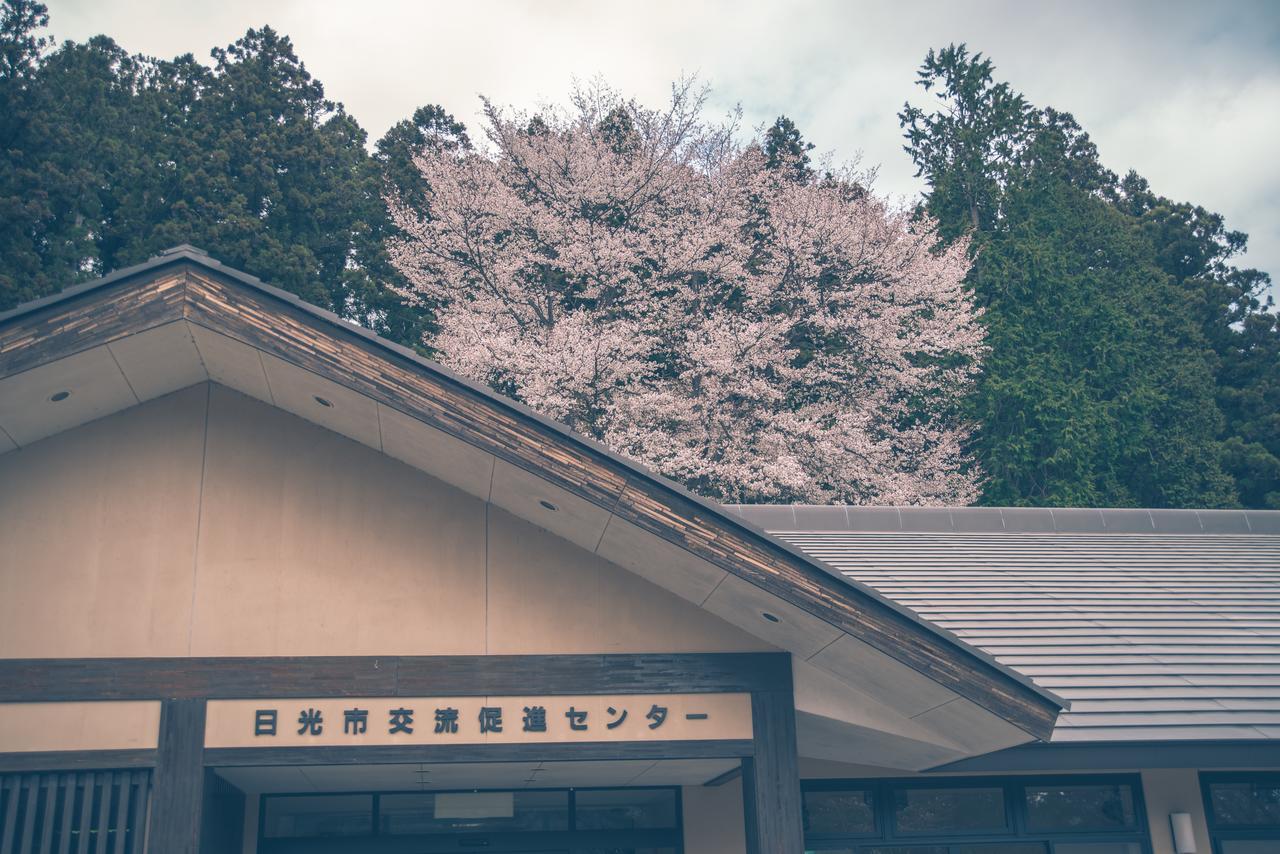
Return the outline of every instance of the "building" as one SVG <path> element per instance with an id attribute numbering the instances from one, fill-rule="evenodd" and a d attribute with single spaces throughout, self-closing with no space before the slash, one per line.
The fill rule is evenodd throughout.
<path id="1" fill-rule="evenodd" d="M 144 264 L 0 315 L 0 852 L 283 854 L 287 852 L 517 852 L 749 854 L 1256 854 L 1280 849 L 1280 512 L 724 507 L 706 502 L 552 422 L 186 246 Z"/>

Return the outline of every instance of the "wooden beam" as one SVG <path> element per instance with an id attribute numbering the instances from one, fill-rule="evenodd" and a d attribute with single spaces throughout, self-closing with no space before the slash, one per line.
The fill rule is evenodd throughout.
<path id="1" fill-rule="evenodd" d="M 743 693 L 790 684 L 790 655 L 783 653 L 696 653 L 692 654 L 661 654 L 335 657 L 52 659 L 0 659 L 0 702 L 189 698 L 226 699 L 363 696 L 368 697 L 443 695 L 453 696 L 681 693 Z"/>
<path id="2" fill-rule="evenodd" d="M 432 763 L 458 763 L 656 759 L 732 759 L 751 755 L 756 746 L 752 740 L 719 740 L 676 741 L 523 743 L 456 745 L 424 744 L 396 746 L 366 746 L 211 748 L 204 751 L 204 763 L 211 767 L 282 765 L 342 765 Z"/>
<path id="3" fill-rule="evenodd" d="M 35 771 L 69 771 L 147 768 L 154 766 L 157 752 L 153 749 L 115 749 L 110 750 L 52 751 L 25 751 L 0 753 L 0 773 Z"/>
<path id="4" fill-rule="evenodd" d="M 752 756 L 742 759 L 742 780 L 747 854 L 802 854 L 804 846 L 801 798 L 793 695 L 790 691 L 754 692 L 752 699 L 754 734 Z"/>
<path id="5" fill-rule="evenodd" d="M 0 324 L 0 379 L 181 318 L 186 298 L 187 274 L 184 265 L 178 268 L 168 267 L 140 280 L 124 280 L 108 287 L 96 289 L 82 298 L 54 304 L 7 324 Z"/>
<path id="6" fill-rule="evenodd" d="M 148 850 L 168 854 L 198 854 L 202 822 L 205 774 L 204 759 L 204 729 L 206 705 L 204 699 L 165 699 L 162 708 L 148 834 Z"/>

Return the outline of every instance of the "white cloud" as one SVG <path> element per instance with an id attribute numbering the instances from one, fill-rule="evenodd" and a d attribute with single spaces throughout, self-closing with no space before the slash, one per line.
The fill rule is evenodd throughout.
<path id="1" fill-rule="evenodd" d="M 328 2 L 227 0 L 219 4 L 176 4 L 142 0 L 49 0 L 54 34 L 79 39 L 104 31 L 130 50 L 163 56 L 189 52 L 199 56 L 264 22 L 289 35 L 309 68 L 374 137 L 424 103 L 440 103 L 475 129 L 481 92 L 499 103 L 527 106 L 564 97 L 573 79 L 601 75 L 618 88 L 650 102 L 662 102 L 673 79 L 694 72 L 715 87 L 713 107 L 719 113 L 740 102 L 749 128 L 787 113 L 817 147 L 843 161 L 863 152 L 865 165 L 879 164 L 881 192 L 912 195 L 921 189 L 902 147 L 896 114 L 905 99 L 923 100 L 913 75 L 927 49 L 962 40 L 996 60 L 999 74 L 1035 102 L 1072 112 L 1098 143 L 1104 162 L 1115 171 L 1135 169 L 1150 179 L 1157 192 L 1225 213 L 1229 226 L 1251 233 L 1249 263 L 1280 274 L 1280 159 L 1274 155 L 1280 124 L 1280 5 L 1266 0 L 1216 4 L 1184 2 L 1038 4 L 1017 2 L 819 2 L 652 0 L 644 3 L 547 0 L 540 2 Z"/>

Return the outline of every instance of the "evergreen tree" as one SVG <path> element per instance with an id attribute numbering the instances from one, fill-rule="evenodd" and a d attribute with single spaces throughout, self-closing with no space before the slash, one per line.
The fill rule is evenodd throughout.
<path id="1" fill-rule="evenodd" d="M 1132 171 L 1118 184 L 1122 207 L 1139 222 L 1156 249 L 1156 262 L 1186 293 L 1192 314 L 1217 357 L 1217 403 L 1226 419 L 1223 434 L 1224 467 L 1233 475 L 1243 505 L 1280 509 L 1280 318 L 1274 311 L 1274 302 L 1267 292 L 1271 277 L 1258 270 L 1236 268 L 1230 260 L 1245 251 L 1248 235 L 1227 229 L 1222 216 L 1190 203 L 1177 203 L 1154 194 L 1145 180 Z"/>
<path id="2" fill-rule="evenodd" d="M 790 170 L 798 181 L 808 180 L 813 174 L 810 164 L 809 152 L 813 150 L 813 144 L 806 142 L 792 120 L 785 116 L 779 116 L 773 125 L 765 131 L 762 143 L 767 168 L 776 170 L 782 168 Z"/>
<path id="3" fill-rule="evenodd" d="M 1161 264 L 1162 241 L 1122 207 L 1123 188 L 1098 161 L 1096 148 L 1069 113 L 1033 108 L 1006 84 L 993 81 L 993 63 L 959 45 L 928 53 L 918 83 L 941 98 L 933 112 L 907 104 L 899 117 L 906 132 L 906 148 L 930 187 L 925 206 L 946 237 L 968 236 L 975 258 L 968 280 L 984 313 L 991 352 L 969 410 L 979 425 L 974 451 L 989 475 L 982 499 L 988 504 L 1226 506 L 1237 501 L 1237 486 L 1222 468 L 1224 419 L 1216 401 L 1218 364 L 1191 292 Z"/>
<path id="4" fill-rule="evenodd" d="M 92 182 L 84 164 L 66 158 L 49 156 L 61 140 L 60 111 L 39 80 L 42 58 L 50 40 L 36 33 L 49 22 L 45 5 L 29 0 L 6 0 L 0 8 L 0 151 L 4 151 L 0 161 L 0 310 L 49 293 L 74 280 L 90 235 L 86 222 L 94 213 L 90 197 L 81 191 Z"/>
<path id="5" fill-rule="evenodd" d="M 0 309 L 149 258 L 168 246 L 188 242 L 329 310 L 407 344 L 420 341 L 424 309 L 407 307 L 386 285 L 400 281 L 383 248 L 389 232 L 381 165 L 366 151 L 366 134 L 340 104 L 332 102 L 295 54 L 289 40 L 266 26 L 213 53 L 212 69 L 185 55 L 169 62 L 129 55 L 106 37 L 67 43 L 51 53 L 37 31 L 48 23 L 44 7 L 26 0 L 6 0 L 0 28 L 0 97 L 4 106 L 0 130 L 6 153 L 0 173 Z"/>
<path id="6" fill-rule="evenodd" d="M 427 105 L 417 109 L 411 117 L 392 126 L 376 144 L 374 158 L 380 171 L 383 198 L 412 206 L 428 217 L 430 188 L 415 164 L 415 158 L 426 154 L 444 151 L 471 150 L 471 143 L 464 125 L 438 105 Z M 441 306 L 429 297 L 406 301 L 393 291 L 383 289 L 374 296 L 381 308 L 385 323 L 396 339 L 416 348 L 425 355 L 439 356 L 425 343 L 436 330 L 435 317 Z M 387 270 L 391 265 L 383 247 L 389 241 L 404 235 L 388 220 L 383 226 L 377 262 L 379 270 Z M 405 283 L 399 271 L 391 268 L 382 280 L 399 288 Z"/>

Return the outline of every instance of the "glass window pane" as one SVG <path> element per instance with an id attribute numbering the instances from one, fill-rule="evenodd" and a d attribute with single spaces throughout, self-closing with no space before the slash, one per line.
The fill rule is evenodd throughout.
<path id="1" fill-rule="evenodd" d="M 1090 785 L 1030 786 L 1025 789 L 1028 826 L 1033 831 L 1069 831 L 1126 829 L 1136 827 L 1136 821 L 1132 788 L 1126 784 L 1099 784 Z"/>
<path id="2" fill-rule="evenodd" d="M 266 813 L 264 821 L 264 836 L 272 838 L 295 837 L 338 837 L 368 835 L 372 833 L 373 817 L 373 800 L 371 795 L 334 795 L 330 796 L 303 796 L 271 797 L 266 800 Z"/>
<path id="3" fill-rule="evenodd" d="M 1103 842 L 1069 843 L 1055 843 L 1053 848 L 1054 854 L 1142 854 L 1141 846 L 1135 842 Z"/>
<path id="4" fill-rule="evenodd" d="M 875 822 L 871 792 L 864 790 L 809 790 L 803 792 L 803 808 L 804 828 L 807 833 L 824 834 L 869 834 L 875 832 Z"/>
<path id="5" fill-rule="evenodd" d="M 616 790 L 577 790 L 575 804 L 575 827 L 580 830 L 609 830 L 671 828 L 676 827 L 676 791 L 669 789 L 620 789 Z"/>
<path id="6" fill-rule="evenodd" d="M 1210 800 L 1212 805 L 1214 824 L 1219 825 L 1257 825 L 1280 824 L 1280 780 L 1216 782 L 1210 784 Z"/>
<path id="7" fill-rule="evenodd" d="M 1274 854 L 1280 850 L 1280 836 L 1266 840 L 1224 840 L 1220 842 L 1222 854 Z"/>
<path id="8" fill-rule="evenodd" d="M 821 848 L 819 849 L 807 848 L 804 854 L 853 854 L 853 848 Z"/>
<path id="9" fill-rule="evenodd" d="M 568 829 L 568 793 L 563 791 L 532 791 L 528 792 L 433 793 L 383 794 L 380 799 L 379 818 L 380 832 L 388 835 L 515 831 L 552 831 Z"/>
<path id="10" fill-rule="evenodd" d="M 970 843 L 959 846 L 957 854 L 1046 854 L 1046 843 Z"/>
<path id="11" fill-rule="evenodd" d="M 894 791 L 896 828 L 901 832 L 929 832 L 999 830 L 1007 827 L 1003 788 L 904 788 Z"/>

